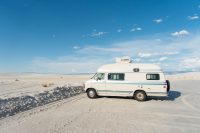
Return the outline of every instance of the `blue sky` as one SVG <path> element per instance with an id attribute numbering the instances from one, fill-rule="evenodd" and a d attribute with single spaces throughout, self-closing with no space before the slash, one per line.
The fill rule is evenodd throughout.
<path id="1" fill-rule="evenodd" d="M 159 65 L 166 71 L 200 70 L 200 4 L 200 0 L 108 0 L 47 0 L 9 0 L 0 2 L 0 72 L 33 72 L 66 73 L 80 73 L 94 72 L 100 65 L 114 62 L 115 57 L 124 56 L 129 56 L 137 63 L 154 63 Z"/>

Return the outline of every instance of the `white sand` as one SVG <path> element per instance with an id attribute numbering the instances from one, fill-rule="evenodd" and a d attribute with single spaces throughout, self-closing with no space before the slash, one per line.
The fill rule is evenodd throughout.
<path id="1" fill-rule="evenodd" d="M 173 132 L 171 133 L 185 132 L 200 133 L 200 103 L 199 105 L 200 97 L 200 80 L 192 77 L 200 77 L 200 73 L 190 73 L 186 74 L 180 74 L 166 77 L 171 80 L 171 91 L 170 96 L 167 100 L 151 99 L 145 102 L 137 102 L 136 100 L 124 98 L 107 98 L 105 97 L 92 100 L 87 98 L 85 94 L 47 105 L 6 118 L 0 121 L 0 133 L 50 133 L 59 132 L 57 133 L 76 132 L 85 133 L 92 132 L 96 132 L 100 133 L 105 132 L 117 132 L 122 133 L 126 132 L 147 133 L 166 133 Z"/>
<path id="2" fill-rule="evenodd" d="M 23 95 L 32 95 L 37 94 L 40 92 L 47 91 L 45 90 L 50 90 L 56 87 L 69 86 L 77 86 L 81 85 L 82 86 L 85 81 L 86 80 L 92 77 L 92 75 L 62 75 L 44 74 L 0 74 L 0 98 L 5 98 Z M 49 87 L 43 87 L 43 85 L 47 85 Z"/>

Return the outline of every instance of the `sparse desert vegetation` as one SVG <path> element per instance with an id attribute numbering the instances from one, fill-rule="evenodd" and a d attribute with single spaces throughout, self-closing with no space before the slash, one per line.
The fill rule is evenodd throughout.
<path id="1" fill-rule="evenodd" d="M 44 87 L 49 87 L 54 85 L 54 83 L 42 83 L 41 86 Z"/>

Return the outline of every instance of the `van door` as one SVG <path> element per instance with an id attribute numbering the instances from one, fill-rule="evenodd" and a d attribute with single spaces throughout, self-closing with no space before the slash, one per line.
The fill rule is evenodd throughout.
<path id="1" fill-rule="evenodd" d="M 128 91 L 127 89 L 127 85 L 125 81 L 125 73 L 108 73 L 108 78 L 106 82 L 106 89 L 109 93 L 110 96 L 128 96 L 131 91 Z"/>
<path id="2" fill-rule="evenodd" d="M 98 94 L 99 95 L 103 95 L 102 90 L 105 90 L 106 89 L 105 82 L 105 73 L 97 73 L 94 78 L 96 81 L 94 85 L 94 87 L 96 90 Z"/>

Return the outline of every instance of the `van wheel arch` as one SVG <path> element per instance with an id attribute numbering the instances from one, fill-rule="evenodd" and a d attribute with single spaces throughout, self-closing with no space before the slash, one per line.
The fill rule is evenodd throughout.
<path id="1" fill-rule="evenodd" d="M 147 95 L 145 91 L 143 90 L 136 90 L 134 93 L 133 97 L 138 101 L 146 101 L 147 97 Z"/>
<path id="2" fill-rule="evenodd" d="M 94 89 L 96 92 L 95 88 L 88 88 L 87 87 L 86 92 L 88 92 L 88 90 Z"/>

